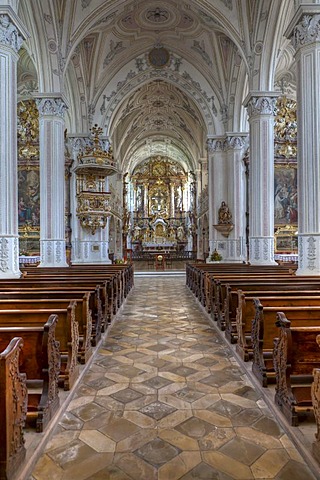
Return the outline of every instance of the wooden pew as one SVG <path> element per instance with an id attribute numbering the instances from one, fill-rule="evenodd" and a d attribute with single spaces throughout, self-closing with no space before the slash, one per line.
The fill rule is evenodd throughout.
<path id="1" fill-rule="evenodd" d="M 217 324 L 221 330 L 225 330 L 227 322 L 231 322 L 236 320 L 236 306 L 232 302 L 231 292 L 240 289 L 246 292 L 247 290 L 256 291 L 298 290 L 320 290 L 320 277 L 290 277 L 276 276 L 272 278 L 266 276 L 264 277 L 249 277 L 237 278 L 226 280 L 228 279 L 218 279 L 214 281 L 215 287 L 215 291 L 213 300 L 217 314 Z M 233 299 L 237 299 L 236 295 Z"/>
<path id="2" fill-rule="evenodd" d="M 26 453 L 23 427 L 24 428 L 27 412 L 27 398 L 26 375 L 19 372 L 19 358 L 23 344 L 23 340 L 15 336 L 0 354 L 0 422 L 1 426 L 0 431 L 0 478 L 6 480 L 10 480 L 15 476 L 24 460 Z"/>
<path id="3" fill-rule="evenodd" d="M 68 268 L 54 267 L 45 267 L 41 268 L 35 267 L 28 267 L 22 271 L 24 276 L 31 277 L 48 275 L 59 276 L 77 277 L 78 276 L 89 276 L 103 278 L 107 283 L 107 287 L 108 299 L 110 307 L 109 321 L 111 320 L 111 316 L 115 314 L 117 310 L 121 305 L 133 285 L 133 265 L 76 265 Z"/>
<path id="4" fill-rule="evenodd" d="M 236 343 L 236 351 L 244 361 L 249 361 L 252 357 L 252 343 L 251 339 L 252 323 L 255 313 L 255 306 L 253 300 L 255 297 L 259 297 L 261 303 L 265 306 L 276 306 L 280 307 L 283 305 L 292 306 L 298 303 L 309 305 L 320 305 L 320 290 L 282 290 L 278 290 L 248 291 L 244 292 L 241 290 L 231 292 L 231 298 L 238 297 L 237 302 L 234 298 L 233 303 L 237 303 L 236 312 L 236 321 L 226 322 L 226 328 L 225 332 L 226 336 L 231 343 Z"/>
<path id="5" fill-rule="evenodd" d="M 61 368 L 59 376 L 59 386 L 63 386 L 64 390 L 69 390 L 77 380 L 79 372 L 78 357 L 79 334 L 78 327 L 78 323 L 75 318 L 75 314 L 76 302 L 72 300 L 67 308 L 61 309 L 56 309 L 55 312 L 59 318 L 55 332 L 56 338 L 60 344 Z M 47 321 L 48 316 L 53 313 L 51 309 L 8 309 L 4 310 L 0 310 L 0 326 L 4 327 L 11 326 L 41 326 Z"/>
<path id="6" fill-rule="evenodd" d="M 312 451 L 315 458 L 320 462 L 320 368 L 316 367 L 313 371 L 313 382 L 311 386 L 311 395 L 313 408 L 316 424 L 316 429 L 315 440 L 312 445 Z M 320 340 L 320 334 L 316 338 L 316 342 L 318 346 L 318 352 L 319 354 Z"/>
<path id="7" fill-rule="evenodd" d="M 38 286 L 36 290 L 34 287 L 19 283 L 9 287 L 9 286 L 4 290 L 0 290 L 0 299 L 27 298 L 40 298 L 47 299 L 61 298 L 71 300 L 76 300 L 87 301 L 84 299 L 88 298 L 89 310 L 91 313 L 92 324 L 91 331 L 91 345 L 94 346 L 100 341 L 101 337 L 102 312 L 101 295 L 101 290 L 98 285 L 94 288 L 86 287 L 68 286 L 64 287 L 61 285 L 56 286 L 51 284 L 44 286 Z M 79 327 L 79 331 L 80 341 L 82 334 Z M 86 333 L 86 341 L 88 342 L 89 335 Z M 86 304 L 84 308 L 86 309 Z"/>
<path id="8" fill-rule="evenodd" d="M 27 422 L 31 425 L 35 425 L 37 432 L 42 432 L 59 407 L 58 383 L 58 379 L 60 371 L 60 358 L 59 343 L 55 338 L 55 331 L 58 319 L 57 315 L 51 315 L 43 326 L 29 326 L 0 327 L 0 350 L 14 337 L 21 337 L 23 341 L 23 347 L 20 353 L 19 364 L 20 371 L 26 374 L 26 382 L 28 393 Z"/>
<path id="9" fill-rule="evenodd" d="M 28 286 L 33 288 L 38 285 L 43 287 L 50 286 L 65 288 L 71 288 L 78 287 L 93 289 L 99 287 L 100 291 L 100 295 L 102 312 L 102 322 L 100 327 L 102 332 L 106 330 L 107 326 L 111 323 L 114 313 L 114 299 L 113 282 L 104 276 L 85 274 L 78 275 L 52 273 L 48 275 L 44 273 L 37 275 L 30 275 L 18 280 L 10 280 L 7 284 L 8 287 L 13 287 L 18 286 L 23 288 Z M 0 290 L 6 288 L 4 281 L 0 280 Z"/>
<path id="10" fill-rule="evenodd" d="M 255 307 L 255 316 L 252 323 L 252 338 L 253 356 L 252 371 L 262 386 L 266 387 L 270 383 L 275 381 L 275 374 L 273 362 L 273 357 L 274 339 L 279 334 L 276 325 L 276 320 L 277 312 L 280 311 L 280 307 L 264 307 L 258 298 L 254 299 Z M 295 306 L 281 306 L 281 310 L 287 317 L 290 321 L 293 327 L 299 327 L 320 326 L 320 307 L 318 303 L 318 306 L 307 306 L 303 305 Z"/>
<path id="11" fill-rule="evenodd" d="M 276 374 L 276 386 L 275 401 L 292 426 L 297 426 L 299 423 L 299 416 L 303 413 L 312 410 L 311 385 L 313 381 L 313 370 L 320 367 L 320 363 L 319 348 L 316 341 L 316 337 L 320 334 L 320 326 L 313 326 L 293 327 L 283 312 L 277 312 L 277 318 L 276 325 L 279 329 L 278 336 L 275 340 L 274 345 L 274 366 Z"/>
<path id="12" fill-rule="evenodd" d="M 78 323 L 79 331 L 79 338 L 78 359 L 80 363 L 86 363 L 92 354 L 92 314 L 89 306 L 91 292 L 82 293 L 79 296 L 77 293 L 63 292 L 64 298 L 59 298 L 57 291 L 46 293 L 45 299 L 42 292 L 32 290 L 28 292 L 7 292 L 4 299 L 0 292 L 0 310 L 13 309 L 51 309 L 53 313 L 58 309 L 66 309 L 69 305 L 71 300 L 75 300 L 75 319 Z"/>
<path id="13" fill-rule="evenodd" d="M 187 264 L 186 271 L 187 279 L 186 281 L 187 285 L 198 299 L 202 305 L 206 307 L 210 314 L 210 303 L 207 298 L 210 298 L 210 279 L 223 275 L 256 274 L 266 273 L 275 274 L 281 274 L 292 275 L 292 270 L 284 266 L 280 267 L 277 265 L 263 266 L 259 266 L 244 264 L 221 264 L 217 265 L 213 264 Z"/>
<path id="14" fill-rule="evenodd" d="M 12 280 L 0 280 L 0 291 L 24 289 L 45 290 L 52 289 L 63 290 L 72 290 L 77 289 L 80 291 L 87 290 L 96 292 L 96 298 L 99 297 L 97 308 L 101 308 L 100 314 L 96 319 L 102 322 L 99 324 L 95 322 L 96 339 L 100 339 L 104 326 L 107 322 L 107 313 L 106 308 L 108 303 L 105 285 L 103 281 L 99 282 L 99 280 L 80 278 L 66 278 L 42 277 L 40 278 L 28 278 Z"/>
<path id="15" fill-rule="evenodd" d="M 230 296 L 231 292 L 244 285 L 274 285 L 276 282 L 280 284 L 286 284 L 291 277 L 285 274 L 276 275 L 272 274 L 260 274 L 244 274 L 238 275 L 234 274 L 231 276 L 215 276 L 210 279 L 212 296 L 210 300 L 211 304 L 211 315 L 214 321 L 216 321 L 220 330 L 224 331 L 230 315 L 230 318 L 235 318 L 235 313 L 236 309 L 232 307 Z"/>

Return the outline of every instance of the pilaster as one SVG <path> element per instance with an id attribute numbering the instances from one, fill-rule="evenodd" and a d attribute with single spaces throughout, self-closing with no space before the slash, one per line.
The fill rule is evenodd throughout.
<path id="1" fill-rule="evenodd" d="M 218 240 L 221 238 L 220 247 L 224 245 L 221 234 L 214 229 L 213 225 L 218 223 L 218 210 L 221 203 L 224 199 L 227 191 L 226 180 L 226 170 L 227 166 L 226 157 L 226 151 L 225 136 L 221 137 L 213 137 L 207 140 L 208 154 L 208 186 L 209 208 L 209 256 L 211 255 L 215 248 L 219 249 Z M 224 258 L 226 248 L 218 253 L 221 253 Z"/>
<path id="2" fill-rule="evenodd" d="M 246 218 L 244 214 L 246 210 L 246 188 L 245 167 L 243 161 L 243 157 L 244 151 L 247 147 L 248 137 L 248 133 L 227 133 L 226 142 L 228 170 L 228 195 L 227 202 L 232 214 L 232 222 L 234 226 L 227 239 L 227 256 L 224 258 L 229 262 L 242 262 L 247 260 L 246 256 L 245 241 Z"/>

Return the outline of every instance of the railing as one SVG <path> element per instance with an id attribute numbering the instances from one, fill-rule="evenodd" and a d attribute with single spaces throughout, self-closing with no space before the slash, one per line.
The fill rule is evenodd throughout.
<path id="1" fill-rule="evenodd" d="M 173 251 L 167 252 L 163 250 L 159 250 L 158 252 L 154 251 L 152 253 L 150 252 L 132 252 L 132 260 L 137 261 L 147 261 L 151 258 L 154 258 L 156 254 L 163 254 L 170 258 L 170 260 L 194 260 L 196 257 L 196 252 L 190 251 Z"/>

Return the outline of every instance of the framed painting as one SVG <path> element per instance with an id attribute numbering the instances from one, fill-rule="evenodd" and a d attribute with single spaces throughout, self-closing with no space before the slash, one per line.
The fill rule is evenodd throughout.
<path id="1" fill-rule="evenodd" d="M 40 225 L 40 188 L 39 167 L 34 166 L 32 167 L 18 166 L 18 216 L 19 228 L 22 228 L 26 226 L 39 227 Z"/>
<path id="2" fill-rule="evenodd" d="M 297 226 L 287 225 L 282 228 L 278 228 L 275 233 L 275 253 L 296 253 L 298 250 L 298 237 L 296 233 Z"/>
<path id="3" fill-rule="evenodd" d="M 297 225 L 298 221 L 297 200 L 297 168 L 296 164 L 275 164 L 274 179 L 274 220 L 275 226 L 288 225 Z"/>

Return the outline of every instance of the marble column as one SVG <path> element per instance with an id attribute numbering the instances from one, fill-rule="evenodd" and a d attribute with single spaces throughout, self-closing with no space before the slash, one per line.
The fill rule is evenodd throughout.
<path id="1" fill-rule="evenodd" d="M 224 258 L 225 254 L 226 245 L 220 233 L 212 226 L 218 223 L 218 210 L 222 201 L 227 201 L 226 198 L 227 187 L 226 182 L 226 174 L 227 162 L 226 164 L 225 136 L 221 137 L 213 137 L 209 139 L 207 143 L 208 149 L 208 188 L 209 210 L 209 258 L 215 249 L 219 250 L 219 252 Z"/>
<path id="2" fill-rule="evenodd" d="M 19 264 L 18 210 L 18 187 L 17 164 L 17 63 L 19 58 L 18 53 L 27 34 L 13 10 L 9 7 L 0 7 L 0 74 L 1 78 L 0 99 L 0 187 L 1 194 L 0 211 L 0 278 L 15 278 L 20 277 Z"/>
<path id="3" fill-rule="evenodd" d="M 227 254 L 225 260 L 229 262 L 242 262 L 247 260 L 246 255 L 245 240 L 246 218 L 245 214 L 246 210 L 246 188 L 245 167 L 243 161 L 243 157 L 244 151 L 247 145 L 248 134 L 228 133 L 226 139 L 226 143 L 228 170 L 228 194 L 227 203 L 232 214 L 232 222 L 234 226 L 227 240 Z"/>
<path id="4" fill-rule="evenodd" d="M 296 51 L 297 79 L 297 106 L 298 148 L 297 152 L 298 176 L 298 275 L 320 275 L 320 150 L 319 135 L 320 113 L 320 5 L 309 5 L 300 5 L 285 35 L 291 39 Z"/>
<path id="5" fill-rule="evenodd" d="M 36 97 L 39 114 L 40 150 L 40 248 L 41 260 L 40 267 L 67 267 L 66 256 L 65 225 L 65 191 L 64 166 L 65 162 L 64 143 L 64 131 L 65 127 L 64 114 L 67 107 L 65 102 L 60 94 L 43 94 Z"/>
<path id="6" fill-rule="evenodd" d="M 245 100 L 245 105 L 248 110 L 250 130 L 250 155 L 249 178 L 249 260 L 252 265 L 268 265 L 275 264 L 274 257 L 274 119 L 275 105 L 277 94 L 273 92 L 260 92 L 251 92 Z"/>

